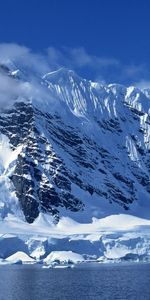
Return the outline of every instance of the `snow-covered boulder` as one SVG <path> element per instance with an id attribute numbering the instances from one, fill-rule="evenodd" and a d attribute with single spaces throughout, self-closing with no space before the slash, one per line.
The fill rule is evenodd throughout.
<path id="1" fill-rule="evenodd" d="M 56 262 L 63 263 L 76 263 L 84 261 L 84 260 L 83 256 L 77 253 L 70 251 L 53 251 L 44 259 L 44 263 L 48 265 L 52 263 L 58 261 Z"/>
<path id="2" fill-rule="evenodd" d="M 6 261 L 8 262 L 15 263 L 19 263 L 19 262 L 24 264 L 27 263 L 35 263 L 35 260 L 27 255 L 26 253 L 19 251 L 14 254 L 8 257 L 7 257 Z"/>

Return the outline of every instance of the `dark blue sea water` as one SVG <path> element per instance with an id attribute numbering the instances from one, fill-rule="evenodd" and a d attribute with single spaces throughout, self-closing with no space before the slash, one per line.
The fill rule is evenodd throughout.
<path id="1" fill-rule="evenodd" d="M 120 299 L 129 300 L 127 299 L 135 300 L 150 300 L 150 264 L 107 265 L 95 265 L 89 264 L 86 266 L 79 266 L 78 268 L 70 269 L 43 269 L 39 266 L 0 266 L 0 300 L 66 300 L 64 299 L 73 300 L 101 300 L 105 299 L 114 300 Z"/>

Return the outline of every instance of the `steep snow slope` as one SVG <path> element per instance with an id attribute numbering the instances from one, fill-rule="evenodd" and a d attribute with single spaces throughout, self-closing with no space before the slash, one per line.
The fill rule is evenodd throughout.
<path id="1" fill-rule="evenodd" d="M 40 212 L 50 214 L 57 223 L 62 216 L 69 216 L 73 219 L 80 222 L 90 222 L 93 216 L 98 218 L 117 213 L 128 213 L 142 217 L 149 218 L 150 198 L 150 179 L 149 175 L 150 161 L 150 142 L 149 135 L 150 131 L 149 106 L 150 97 L 148 89 L 143 91 L 133 87 L 126 87 L 115 84 L 106 86 L 88 81 L 79 77 L 72 71 L 63 68 L 51 73 L 46 74 L 41 78 L 36 74 L 27 76 L 26 72 L 9 63 L 9 66 L 2 67 L 1 76 L 9 77 L 9 82 L 14 87 L 12 98 L 9 91 L 9 105 L 1 107 L 0 119 L 1 149 L 4 148 L 3 139 L 7 148 L 6 155 L 7 161 L 1 150 L 1 179 L 0 215 L 2 219 L 6 219 L 9 212 L 30 223 L 34 222 Z"/>
<path id="2" fill-rule="evenodd" d="M 23 213 L 20 209 L 20 205 L 18 199 L 17 199 L 15 190 L 13 184 L 10 179 L 10 177 L 15 167 L 15 162 L 20 152 L 22 147 L 20 146 L 16 147 L 16 149 L 12 150 L 9 143 L 9 139 L 5 135 L 1 134 L 0 139 L 0 220 L 5 218 L 9 212 L 10 213 L 14 214 L 19 217 L 23 218 Z"/>

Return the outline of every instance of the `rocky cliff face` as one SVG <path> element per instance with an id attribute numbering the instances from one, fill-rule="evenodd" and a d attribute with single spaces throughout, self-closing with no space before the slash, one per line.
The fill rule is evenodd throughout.
<path id="1" fill-rule="evenodd" d="M 0 119 L 0 131 L 1 135 L 8 137 L 12 153 L 19 147 L 19 152 L 1 172 L 1 177 L 7 177 L 15 194 L 27 222 L 32 223 L 41 212 L 52 214 L 57 223 L 60 216 L 65 214 L 84 221 L 94 216 L 99 217 L 114 211 L 124 212 L 129 210 L 138 215 L 147 215 L 150 204 L 150 121 L 149 111 L 150 103 L 150 90 L 142 90 L 132 87 L 126 87 L 114 84 L 107 86 L 85 80 L 79 77 L 72 71 L 61 69 L 55 72 L 44 75 L 43 78 L 35 78 L 29 93 L 23 96 L 18 92 L 11 104 L 1 108 Z M 27 88 L 30 83 L 23 77 L 21 72 L 2 67 L 0 71 L 5 73 L 13 81 L 24 84 Z M 6 200 L 0 199 L 1 207 L 1 217 L 12 211 Z M 5 189 L 11 189 L 8 184 Z M 39 91 L 34 94 L 34 90 Z"/>

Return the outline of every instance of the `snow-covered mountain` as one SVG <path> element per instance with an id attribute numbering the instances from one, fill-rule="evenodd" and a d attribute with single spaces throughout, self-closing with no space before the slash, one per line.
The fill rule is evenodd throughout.
<path id="1" fill-rule="evenodd" d="M 125 213 L 143 217 L 150 218 L 150 110 L 150 90 L 141 90 L 135 87 L 126 87 L 116 84 L 104 85 L 83 79 L 72 71 L 63 68 L 40 77 L 39 75 L 30 73 L 10 62 L 0 67 L 0 79 L 5 80 L 8 86 L 3 92 L 7 96 L 4 104 L 1 93 L 2 104 L 0 108 L 0 216 L 4 220 L 10 213 L 32 224 L 38 216 L 40 212 L 52 215 L 57 223 L 62 216 L 68 216 L 77 221 L 88 222 L 94 217 L 98 218 L 117 213 Z"/>
<path id="2" fill-rule="evenodd" d="M 83 79 L 73 72 L 64 68 L 41 76 L 28 67 L 28 69 L 8 60 L 5 64 L 0 64 L 0 263 L 11 263 L 16 261 L 33 262 L 42 259 L 44 263 L 49 265 L 55 261 L 79 261 L 93 259 L 99 261 L 150 260 L 150 212 L 150 89 L 141 90 L 135 87 L 127 87 L 116 84 L 104 85 Z"/>

